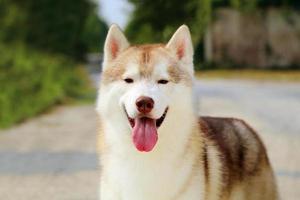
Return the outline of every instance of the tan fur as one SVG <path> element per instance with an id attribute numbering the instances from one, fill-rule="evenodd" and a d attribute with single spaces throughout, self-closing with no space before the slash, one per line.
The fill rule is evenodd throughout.
<path id="1" fill-rule="evenodd" d="M 185 148 L 182 160 L 188 155 L 194 154 L 194 165 L 188 177 L 180 189 L 173 198 L 175 200 L 180 199 L 181 195 L 188 189 L 194 179 L 199 169 L 205 170 L 205 190 L 204 192 L 205 200 L 274 200 L 278 199 L 274 175 L 267 156 L 265 148 L 259 137 L 248 124 L 239 119 L 223 118 L 201 117 L 199 120 L 199 131 L 193 134 Z M 104 128 L 99 127 L 99 151 L 103 154 L 107 147 L 104 135 L 100 132 Z M 246 147 L 242 151 L 241 147 Z M 179 163 L 180 166 L 185 163 Z"/>
<path id="2" fill-rule="evenodd" d="M 122 78 L 122 76 L 125 71 L 124 67 L 120 66 L 116 67 L 111 67 L 104 71 L 102 75 L 102 82 L 103 84 L 107 84 L 115 81 L 123 79 Z"/>
<path id="3" fill-rule="evenodd" d="M 205 170 L 205 188 L 204 195 L 206 200 L 273 200 L 278 199 L 274 177 L 264 146 L 260 139 L 253 129 L 243 121 L 237 119 L 204 117 L 199 119 L 199 128 L 198 137 L 193 136 L 186 148 L 184 155 L 196 154 L 193 169 L 184 184 L 174 197 L 174 200 L 179 199 L 182 193 L 183 195 L 189 187 L 199 169 Z M 161 45 L 147 46 L 137 46 L 131 47 L 125 51 L 123 55 L 120 55 L 120 59 L 127 60 L 137 59 L 140 67 L 141 76 L 145 77 L 150 76 L 153 70 L 151 56 L 160 47 L 159 51 L 165 51 Z M 125 63 L 119 62 L 118 58 L 114 63 L 115 67 L 109 67 L 103 74 L 103 78 L 102 82 L 106 84 L 113 81 L 121 80 L 125 69 Z M 182 82 L 191 86 L 191 80 L 188 74 L 175 65 L 168 67 L 168 72 L 171 78 L 170 81 L 177 83 Z M 105 142 L 104 134 L 99 134 L 99 149 L 102 153 L 108 148 Z M 133 54 L 128 57 L 128 54 Z"/>
<path id="4" fill-rule="evenodd" d="M 167 45 L 157 44 L 130 46 L 126 39 L 117 27 L 113 26 L 110 31 L 106 44 L 106 53 L 101 83 L 103 103 L 99 100 L 99 136 L 98 149 L 101 155 L 101 188 L 104 194 L 104 200 L 113 200 L 129 199 L 139 200 L 143 198 L 150 200 L 250 200 L 279 200 L 274 176 L 264 144 L 254 130 L 242 120 L 232 118 L 196 117 L 192 105 L 192 84 L 193 80 L 192 49 L 188 28 L 184 25 L 178 29 Z M 170 88 L 179 88 L 162 110 L 168 105 L 169 110 L 163 125 L 159 130 L 159 141 L 154 149 L 146 154 L 138 152 L 133 146 L 129 128 L 126 115 L 120 104 L 121 97 L 116 98 L 124 88 L 129 88 L 135 84 L 127 85 L 123 80 L 128 74 L 132 79 L 136 78 L 136 84 L 147 82 L 156 86 L 161 74 L 168 77 L 169 82 L 173 83 Z M 120 87 L 110 87 L 112 83 L 120 83 Z M 112 45 L 121 45 L 112 48 L 111 41 L 118 43 Z M 133 93 L 129 93 L 126 98 L 131 97 Z M 109 114 L 117 118 L 108 118 Z M 128 102 L 135 102 L 134 97 Z M 114 93 L 110 94 L 112 90 L 117 88 Z M 161 87 L 167 89 L 168 84 Z M 168 91 L 169 96 L 173 90 Z M 161 72 L 158 67 L 162 67 Z"/>
<path id="5" fill-rule="evenodd" d="M 141 77 L 150 77 L 153 72 L 153 66 L 155 62 L 155 55 L 163 55 L 169 57 L 170 60 L 172 60 L 172 56 L 171 56 L 169 51 L 165 47 L 165 45 L 161 44 L 147 44 L 145 45 L 141 45 L 131 46 L 123 52 L 113 61 L 109 63 L 110 66 L 106 68 L 103 72 L 102 77 L 102 83 L 107 84 L 118 80 L 122 80 L 122 76 L 124 73 L 126 64 L 130 62 L 138 64 Z M 186 71 L 182 69 L 177 65 L 174 60 L 174 64 L 168 67 L 168 72 L 170 76 L 170 81 L 176 83 L 182 82 L 190 86 L 192 85 L 192 81 L 191 76 Z"/>
<path id="6" fill-rule="evenodd" d="M 210 148 L 218 152 L 218 157 L 213 159 L 212 155 L 208 155 L 208 160 L 210 168 L 207 182 L 209 182 L 209 187 L 206 191 L 214 194 L 218 193 L 219 199 L 229 200 L 240 199 L 250 200 L 254 199 L 263 200 L 271 200 L 278 199 L 274 176 L 266 152 L 265 147 L 256 133 L 250 126 L 243 121 L 238 119 L 224 118 L 201 117 L 199 120 L 199 125 L 204 138 L 206 139 L 207 145 Z M 213 183 L 213 178 L 210 176 L 222 172 L 217 183 Z M 217 162 L 221 164 L 221 169 L 211 170 Z M 212 192 L 213 189 L 221 186 L 218 191 Z M 211 200 L 216 198 L 207 198 Z"/>
<path id="7" fill-rule="evenodd" d="M 168 68 L 168 72 L 170 76 L 171 79 L 170 80 L 175 83 L 177 83 L 181 82 L 181 81 L 189 86 L 193 85 L 192 84 L 192 81 L 189 74 L 181 69 L 177 66 L 176 65 L 174 66 L 169 66 Z"/>

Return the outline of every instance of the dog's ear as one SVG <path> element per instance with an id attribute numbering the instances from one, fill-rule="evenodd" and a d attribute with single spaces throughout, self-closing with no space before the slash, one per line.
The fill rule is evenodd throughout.
<path id="1" fill-rule="evenodd" d="M 191 39 L 191 37 L 189 29 L 186 25 L 181 25 L 183 26 L 180 26 L 169 41 L 166 46 L 166 48 L 170 50 L 177 58 L 179 60 L 186 63 L 192 63 L 193 61 L 193 47 Z"/>
<path id="2" fill-rule="evenodd" d="M 119 54 L 121 52 L 127 48 L 129 47 L 129 43 L 125 36 L 119 27 L 115 24 L 113 24 L 109 29 L 105 42 L 104 47 L 104 62 L 108 62 L 114 60 Z"/>

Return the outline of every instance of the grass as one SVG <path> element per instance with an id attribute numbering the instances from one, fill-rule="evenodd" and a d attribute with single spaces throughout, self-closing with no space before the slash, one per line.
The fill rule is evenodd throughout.
<path id="1" fill-rule="evenodd" d="M 239 79 L 245 80 L 266 81 L 270 81 L 291 82 L 300 82 L 300 70 L 251 70 L 245 69 L 247 70 L 210 70 L 196 71 L 195 75 L 196 75 L 197 78 L 202 79 Z"/>

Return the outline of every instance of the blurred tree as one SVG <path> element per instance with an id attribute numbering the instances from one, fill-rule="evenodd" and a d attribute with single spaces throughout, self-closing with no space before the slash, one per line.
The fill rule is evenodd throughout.
<path id="1" fill-rule="evenodd" d="M 62 0 L 28 0 L 24 1 L 20 0 L 0 0 L 0 24 L 1 28 L 0 39 L 4 42 L 9 42 L 22 41 L 31 46 L 45 51 L 59 53 L 70 56 L 77 59 L 83 57 L 87 50 L 94 49 L 97 41 L 99 46 L 100 46 L 106 32 L 105 24 L 98 16 L 95 9 L 96 5 L 91 0 L 76 0 L 76 2 L 69 0 L 60 1 Z M 95 37 L 97 33 L 99 37 Z"/>
<path id="2" fill-rule="evenodd" d="M 299 9 L 300 1 L 296 0 L 187 0 L 183 2 L 180 0 L 159 0 L 155 1 L 149 0 L 127 0 L 136 7 L 132 14 L 131 19 L 126 29 L 128 37 L 133 41 L 138 43 L 145 42 L 164 41 L 169 38 L 175 29 L 180 25 L 184 23 L 190 26 L 195 37 L 194 41 L 195 45 L 202 38 L 204 31 L 210 20 L 212 15 L 212 8 L 225 7 L 231 7 L 242 10 L 253 10 L 258 7 L 273 6 L 287 6 Z"/>
<path id="3" fill-rule="evenodd" d="M 52 52 L 60 52 L 74 57 L 81 56 L 86 49 L 80 38 L 84 27 L 85 21 L 91 8 L 91 2 L 84 0 L 76 0 L 76 4 L 71 0 L 38 0 L 40 1 L 32 0 L 22 1 L 18 0 L 20 6 L 27 9 L 27 13 L 28 15 L 26 23 L 27 30 L 26 31 L 26 42 L 36 47 Z"/>
<path id="4" fill-rule="evenodd" d="M 19 31 L 24 29 L 24 25 L 26 20 L 26 12 L 17 5 L 16 2 L 9 0 L 0 0 L 0 25 L 1 29 L 0 34 L 0 41 L 2 42 L 6 42 L 18 39 L 19 40 L 24 40 L 25 35 L 24 31 Z"/>
<path id="5" fill-rule="evenodd" d="M 203 54 L 203 44 L 202 40 L 207 26 L 208 26 L 211 19 L 211 14 L 212 0 L 186 0 L 184 3 L 180 0 L 175 0 L 171 1 L 167 0 L 159 0 L 155 1 L 147 0 L 139 1 L 141 0 L 128 0 L 136 7 L 132 14 L 131 19 L 126 29 L 126 33 L 129 38 L 129 40 L 135 43 L 154 42 L 166 42 L 180 25 L 185 24 L 189 26 L 191 30 L 194 45 L 196 50 L 195 55 L 196 61 L 197 63 Z M 217 4 L 220 0 L 216 0 Z"/>
<path id="6" fill-rule="evenodd" d="M 175 0 L 171 1 L 165 0 L 159 0 L 155 1 L 147 0 L 139 1 L 141 0 L 128 0 L 136 7 L 132 15 L 131 20 L 128 25 L 126 31 L 129 38 L 131 40 L 138 43 L 143 42 L 165 41 L 173 32 L 180 25 L 184 23 L 190 25 L 192 21 L 196 18 L 196 9 L 195 5 L 197 1 L 195 0 L 188 0 L 184 3 L 180 0 Z"/>
<path id="7" fill-rule="evenodd" d="M 155 42 L 160 41 L 160 42 L 168 40 L 176 29 L 182 24 L 186 24 L 192 29 L 193 39 L 194 43 L 197 44 L 203 35 L 205 28 L 210 20 L 211 10 L 211 0 L 186 0 L 184 3 L 180 0 L 175 0 L 171 1 L 167 0 L 159 0 L 155 1 L 147 0 L 139 1 L 141 0 L 128 0 L 136 7 L 131 17 L 131 19 L 126 29 L 126 32 L 130 40 L 137 43 L 146 42 Z"/>
<path id="8" fill-rule="evenodd" d="M 289 7 L 294 9 L 298 9 L 299 11 L 300 7 L 300 1 L 298 0 L 256 0 L 258 1 L 258 5 L 261 7 L 270 7 L 268 6 L 278 7 L 282 6 Z"/>
<path id="9" fill-rule="evenodd" d="M 227 1 L 228 0 L 218 0 L 224 2 L 226 6 L 230 6 L 237 9 L 246 11 L 250 11 L 258 8 L 275 7 L 286 7 L 294 9 L 299 9 L 300 7 L 300 1 L 296 0 L 229 0 L 229 4 Z"/>
<path id="10" fill-rule="evenodd" d="M 277 6 L 281 6 L 290 7 L 298 9 L 300 4 L 300 1 L 296 0 L 188 0 L 184 1 L 178 0 L 159 0 L 155 1 L 149 0 L 128 0 L 135 8 L 128 25 L 126 29 L 127 37 L 128 35 L 130 41 L 137 43 L 152 42 L 165 42 L 170 38 L 172 33 L 182 24 L 186 24 L 190 27 L 193 38 L 193 42 L 195 47 L 196 62 L 199 62 L 202 58 L 204 53 L 203 40 L 204 36 L 210 36 L 206 31 L 214 14 L 213 12 L 216 8 L 223 7 L 232 7 L 243 11 L 247 11 L 251 12 L 260 7 Z"/>
<path id="11" fill-rule="evenodd" d="M 84 30 L 82 36 L 82 40 L 84 44 L 86 44 L 88 52 L 102 52 L 106 36 L 108 30 L 108 26 L 107 25 L 103 20 L 99 18 L 100 17 L 93 12 L 88 16 L 88 17 L 85 24 Z"/>
<path id="12" fill-rule="evenodd" d="M 237 9 L 245 11 L 251 11 L 257 8 L 258 0 L 230 0 L 230 6 Z"/>
<path id="13" fill-rule="evenodd" d="M 89 94 L 89 79 L 82 65 L 78 65 L 78 61 L 89 51 L 98 50 L 101 46 L 105 37 L 107 26 L 98 16 L 95 9 L 96 5 L 92 3 L 92 0 L 37 0 L 0 0 L 0 114 L 0 128 L 9 126 L 16 122 L 20 121 L 44 111 L 47 108 L 59 102 L 63 102 L 67 99 L 82 98 Z"/>

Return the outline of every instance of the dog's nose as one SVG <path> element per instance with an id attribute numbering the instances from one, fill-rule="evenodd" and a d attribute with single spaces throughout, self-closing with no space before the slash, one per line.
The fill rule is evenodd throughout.
<path id="1" fill-rule="evenodd" d="M 145 114 L 150 113 L 154 106 L 154 102 L 152 98 L 144 96 L 140 96 L 142 97 L 139 97 L 136 101 L 137 110 L 142 113 Z"/>

